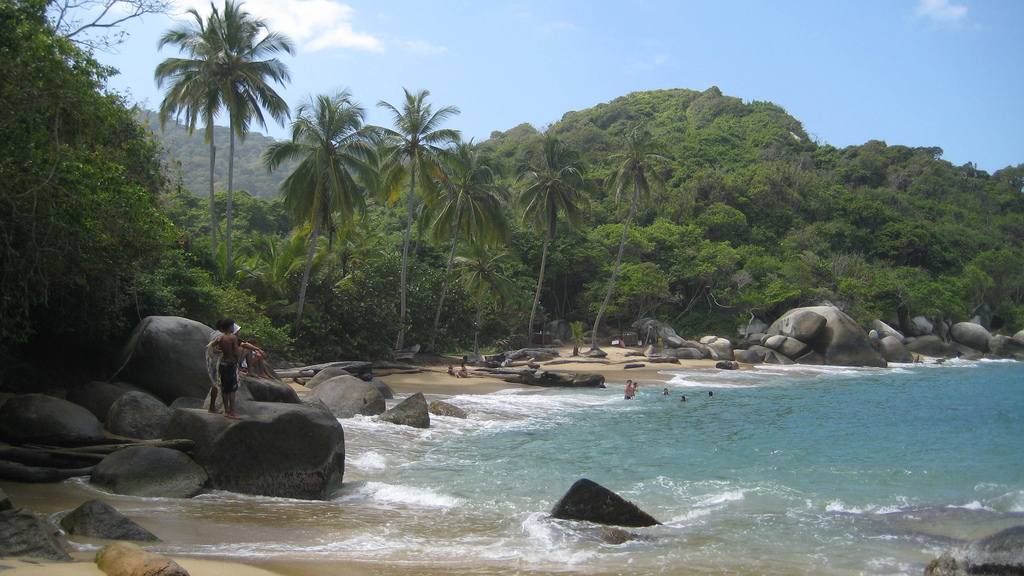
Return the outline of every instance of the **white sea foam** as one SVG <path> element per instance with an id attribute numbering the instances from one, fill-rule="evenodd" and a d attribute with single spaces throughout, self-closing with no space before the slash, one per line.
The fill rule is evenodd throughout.
<path id="1" fill-rule="evenodd" d="M 381 471 L 387 469 L 387 458 L 381 454 L 374 452 L 368 452 L 355 457 L 350 457 L 346 459 L 346 468 L 352 467 L 366 471 Z"/>
<path id="2" fill-rule="evenodd" d="M 432 508 L 453 508 L 462 504 L 462 499 L 444 495 L 428 489 L 374 482 L 367 482 L 362 492 L 370 498 L 378 502 L 393 504 L 398 504 Z"/>

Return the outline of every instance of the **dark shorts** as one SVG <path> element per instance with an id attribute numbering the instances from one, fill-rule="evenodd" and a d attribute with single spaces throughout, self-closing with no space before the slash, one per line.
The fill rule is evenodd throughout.
<path id="1" fill-rule="evenodd" d="M 239 386 L 237 374 L 237 369 L 236 364 L 220 362 L 218 368 L 222 393 L 227 394 L 237 391 Z"/>

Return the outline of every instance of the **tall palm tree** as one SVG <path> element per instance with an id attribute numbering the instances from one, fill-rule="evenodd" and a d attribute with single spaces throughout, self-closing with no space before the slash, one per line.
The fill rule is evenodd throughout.
<path id="1" fill-rule="evenodd" d="M 424 90 L 414 94 L 405 89 L 405 100 L 400 109 L 382 100 L 378 105 L 392 113 L 395 129 L 381 128 L 381 134 L 394 148 L 394 156 L 406 166 L 409 178 L 407 222 L 404 241 L 400 281 L 400 320 L 402 325 L 398 334 L 395 349 L 399 350 L 403 348 L 407 310 L 407 276 L 409 247 L 415 204 L 413 200 L 416 190 L 417 177 L 425 181 L 431 172 L 437 172 L 437 156 L 444 145 L 456 141 L 459 137 L 459 131 L 440 127 L 443 122 L 460 112 L 456 107 L 447 106 L 436 111 L 425 101 L 430 91 Z"/>
<path id="2" fill-rule="evenodd" d="M 530 345 L 534 322 L 543 284 L 549 245 L 555 234 L 560 214 L 564 214 L 571 229 L 578 229 L 582 222 L 581 207 L 588 201 L 585 193 L 588 188 L 583 172 L 583 166 L 578 152 L 567 148 L 554 136 L 548 134 L 543 143 L 540 157 L 536 162 L 526 163 L 519 168 L 517 181 L 524 185 L 518 200 L 523 217 L 523 227 L 532 227 L 535 234 L 544 234 L 541 264 L 526 337 L 526 346 Z"/>
<path id="3" fill-rule="evenodd" d="M 474 337 L 474 356 L 479 356 L 479 338 L 484 303 L 488 297 L 492 298 L 497 309 L 503 310 L 507 302 L 515 292 L 516 284 L 508 275 L 508 270 L 514 266 L 516 261 L 512 253 L 504 248 L 497 249 L 477 243 L 465 243 L 460 246 L 456 260 L 460 270 L 461 283 L 476 301 L 477 308 Z"/>
<path id="4" fill-rule="evenodd" d="M 609 158 L 615 166 L 607 181 L 609 188 L 614 190 L 617 203 L 624 192 L 630 193 L 630 209 L 624 227 L 621 241 L 606 295 L 594 323 L 592 335 L 592 350 L 599 350 L 597 335 L 600 322 L 612 296 L 615 282 L 621 263 L 629 228 L 640 201 L 649 203 L 651 198 L 650 193 L 652 188 L 664 184 L 658 169 L 667 159 L 658 153 L 658 148 L 649 130 L 642 124 L 627 130 L 623 138 L 624 152 L 613 155 Z"/>
<path id="5" fill-rule="evenodd" d="M 200 114 L 206 123 L 207 140 L 211 147 L 211 225 L 216 225 L 212 202 L 215 149 L 213 138 L 213 117 L 224 108 L 229 114 L 230 135 L 225 236 L 227 266 L 232 262 L 233 161 L 236 135 L 243 141 L 254 119 L 264 130 L 266 126 L 263 108 L 281 125 L 289 115 L 288 106 L 272 87 L 271 82 L 283 85 L 290 79 L 287 66 L 274 56 L 282 52 L 291 54 L 294 49 L 291 40 L 279 33 L 268 30 L 265 20 L 253 16 L 232 0 L 225 0 L 223 13 L 211 2 L 211 15 L 204 21 L 195 9 L 189 11 L 195 21 L 170 30 L 161 37 L 159 47 L 173 43 L 190 58 L 170 58 L 160 63 L 154 73 L 159 87 L 169 80 L 171 84 L 161 105 L 162 124 L 169 116 L 183 115 L 191 131 Z"/>
<path id="6" fill-rule="evenodd" d="M 451 235 L 451 247 L 437 310 L 435 315 L 429 350 L 434 351 L 438 326 L 459 241 L 463 237 L 468 243 L 489 245 L 508 238 L 510 230 L 503 210 L 507 197 L 506 190 L 495 181 L 501 167 L 493 158 L 476 148 L 471 141 L 457 143 L 454 149 L 441 153 L 440 169 L 433 179 L 439 194 L 428 207 L 431 218 L 431 229 L 436 239 Z"/>
<path id="7" fill-rule="evenodd" d="M 263 164 L 271 172 L 287 160 L 298 161 L 295 169 L 282 181 L 280 188 L 285 207 L 297 223 L 311 223 L 309 247 L 302 279 L 296 315 L 296 327 L 301 320 L 317 238 L 321 229 L 330 229 L 338 218 L 340 227 L 348 228 L 353 225 L 355 214 L 365 214 L 365 200 L 357 179 L 372 183 L 374 162 L 374 149 L 369 140 L 370 130 L 363 126 L 365 110 L 352 102 L 349 94 L 344 91 L 333 96 L 320 95 L 299 105 L 291 128 L 291 141 L 275 142 L 264 151 Z"/>

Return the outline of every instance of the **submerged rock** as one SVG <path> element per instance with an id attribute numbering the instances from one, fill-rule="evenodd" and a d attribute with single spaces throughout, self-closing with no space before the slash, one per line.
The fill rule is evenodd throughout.
<path id="1" fill-rule="evenodd" d="M 1024 573 L 1024 526 L 1015 526 L 977 541 L 967 546 L 947 552 L 929 564 L 925 571 L 927 576 L 964 576 L 980 574 L 992 576 L 1019 576 Z"/>
<path id="2" fill-rule="evenodd" d="M 65 516 L 60 521 L 60 525 L 68 534 L 113 540 L 120 540 L 154 542 L 160 540 L 156 536 L 125 516 L 107 503 L 99 499 L 86 502 Z"/>

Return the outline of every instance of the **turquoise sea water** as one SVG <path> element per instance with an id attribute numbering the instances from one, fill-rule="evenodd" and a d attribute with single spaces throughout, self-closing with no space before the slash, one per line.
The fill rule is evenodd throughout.
<path id="1" fill-rule="evenodd" d="M 150 530 L 178 533 L 179 539 L 162 547 L 163 552 L 275 561 L 356 561 L 394 568 L 419 567 L 419 573 L 748 574 L 922 574 L 926 563 L 960 540 L 977 538 L 1024 522 L 1024 362 L 948 362 L 942 365 L 909 365 L 880 369 L 854 369 L 763 366 L 740 371 L 694 370 L 667 373 L 669 396 L 662 396 L 663 384 L 642 382 L 636 400 L 624 401 L 619 381 L 602 390 L 529 390 L 447 398 L 471 414 L 468 419 L 434 417 L 428 431 L 377 423 L 367 417 L 344 421 L 347 455 L 344 489 L 331 502 L 309 502 L 212 493 L 187 501 L 142 502 L 124 498 L 115 505 L 130 516 L 134 504 L 150 516 Z M 576 480 L 586 477 L 616 492 L 663 522 L 661 526 L 634 530 L 639 539 L 610 545 L 592 525 L 550 520 L 547 512 Z"/>

